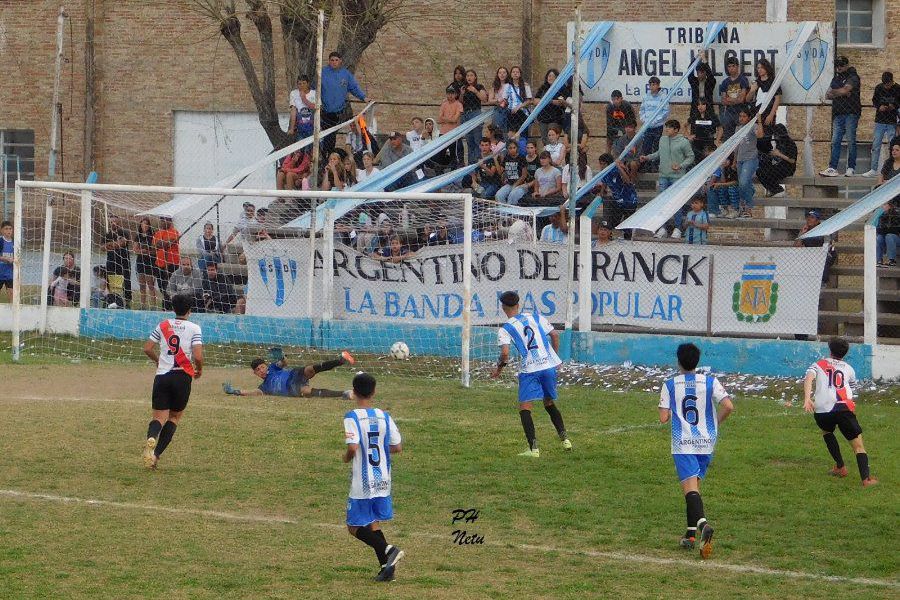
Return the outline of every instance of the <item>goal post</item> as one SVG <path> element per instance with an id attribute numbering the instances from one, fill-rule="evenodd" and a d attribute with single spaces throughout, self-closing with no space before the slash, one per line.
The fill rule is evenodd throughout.
<path id="1" fill-rule="evenodd" d="M 298 363 L 311 364 L 347 348 L 361 359 L 356 368 L 399 375 L 457 378 L 468 385 L 473 246 L 473 203 L 471 194 L 295 191 L 19 181 L 16 188 L 15 225 L 16 263 L 12 310 L 12 334 L 15 360 L 35 361 L 141 359 L 140 344 L 158 320 L 170 313 L 169 292 L 190 289 L 195 301 L 194 319 L 203 326 L 210 366 L 243 366 L 278 345 Z M 389 350 L 395 341 L 405 341 L 411 352 L 407 360 L 391 358 Z M 495 216 L 482 205 L 480 221 L 484 229 Z M 247 221 L 245 203 L 253 203 L 256 217 Z"/>

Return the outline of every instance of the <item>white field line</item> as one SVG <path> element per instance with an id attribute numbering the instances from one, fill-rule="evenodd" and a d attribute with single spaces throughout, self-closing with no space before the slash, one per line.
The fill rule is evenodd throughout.
<path id="1" fill-rule="evenodd" d="M 523 551 L 583 556 L 610 561 L 636 563 L 667 567 L 671 566 L 714 571 L 725 571 L 730 573 L 763 575 L 791 579 L 805 579 L 828 582 L 894 588 L 900 588 L 900 581 L 831 575 L 800 571 L 773 569 L 751 565 L 725 563 L 717 561 L 703 561 L 692 559 L 680 559 L 619 552 L 608 552 L 525 544 L 509 544 L 504 542 L 485 540 L 485 545 L 500 548 L 515 548 Z M 204 517 L 231 521 L 276 524 L 298 525 L 299 521 L 284 517 L 167 507 L 134 503 L 91 499 L 0 489 L 0 496 L 18 500 L 29 500 L 102 507 L 108 507 L 149 512 L 160 512 Z M 425 532 L 411 534 L 416 537 L 452 543 L 449 533 L 444 535 Z M 343 530 L 344 526 L 333 523 L 306 523 L 322 529 Z"/>

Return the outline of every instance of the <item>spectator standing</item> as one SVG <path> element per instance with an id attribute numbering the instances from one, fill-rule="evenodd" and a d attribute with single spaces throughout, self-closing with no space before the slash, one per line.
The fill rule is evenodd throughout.
<path id="1" fill-rule="evenodd" d="M 694 245 L 706 245 L 708 242 L 709 216 L 704 207 L 704 197 L 701 195 L 696 195 L 691 199 L 690 204 L 691 209 L 684 217 L 683 224 L 685 228 L 683 237 L 686 243 Z"/>
<path id="2" fill-rule="evenodd" d="M 243 211 L 234 229 L 221 248 L 223 252 L 227 251 L 228 245 L 240 234 L 245 235 L 249 227 L 256 224 L 255 213 L 256 215 L 256 209 L 254 204 L 250 202 L 244 202 L 242 206 Z"/>
<path id="3" fill-rule="evenodd" d="M 705 100 L 708 106 L 712 107 L 714 103 L 714 96 L 716 81 L 712 71 L 707 62 L 706 50 L 701 54 L 701 60 L 694 72 L 688 74 L 688 80 L 691 91 L 691 107 L 692 111 L 696 108 L 698 103 L 701 99 Z"/>
<path id="4" fill-rule="evenodd" d="M 830 269 L 836 261 L 836 253 L 834 250 L 830 236 L 817 236 L 803 239 L 798 239 L 795 243 L 795 247 L 818 247 L 827 246 L 828 250 L 823 271 L 822 280 L 823 283 L 827 282 L 830 276 Z M 811 210 L 806 213 L 806 222 L 800 232 L 800 236 L 810 231 L 820 224 L 822 218 L 818 210 Z"/>
<path id="5" fill-rule="evenodd" d="M 0 290 L 6 289 L 6 302 L 11 302 L 12 297 L 14 254 L 13 225 L 8 221 L 3 221 L 0 225 Z"/>
<path id="6" fill-rule="evenodd" d="M 658 143 L 658 150 L 652 154 L 641 156 L 640 160 L 642 163 L 659 159 L 659 190 L 663 191 L 683 176 L 694 163 L 694 152 L 689 141 L 680 132 L 680 124 L 676 119 L 671 119 L 664 124 L 663 136 Z"/>
<path id="7" fill-rule="evenodd" d="M 324 130 L 339 124 L 343 121 L 343 116 L 347 108 L 347 93 L 351 94 L 361 101 L 366 101 L 366 96 L 349 70 L 343 67 L 342 55 L 338 52 L 334 51 L 329 54 L 329 64 L 323 68 L 320 81 L 320 86 L 322 94 L 322 102 L 321 125 Z M 322 148 L 323 154 L 330 155 L 334 149 L 336 134 L 332 133 L 322 139 Z"/>
<path id="8" fill-rule="evenodd" d="M 634 174 L 622 160 L 615 160 L 611 154 L 607 153 L 598 157 L 598 166 L 601 171 L 614 162 L 617 167 L 602 178 L 600 189 L 595 188 L 595 192 L 601 194 L 605 199 L 603 205 L 603 215 L 613 228 L 635 213 L 638 203 L 638 197 L 634 182 Z M 629 240 L 632 238 L 632 230 L 625 230 L 624 237 Z"/>
<path id="9" fill-rule="evenodd" d="M 624 100 L 621 90 L 613 90 L 610 101 L 606 107 L 607 131 L 607 141 L 606 139 L 607 152 L 611 152 L 615 142 L 626 134 L 625 127 L 630 124 L 634 127 L 636 124 L 636 118 L 634 110 L 630 102 Z"/>
<path id="10" fill-rule="evenodd" d="M 705 157 L 705 150 L 709 145 L 717 146 L 720 142 L 722 134 L 721 124 L 710 102 L 705 98 L 699 98 L 692 109 L 688 121 L 690 129 L 688 138 L 691 143 L 695 156 L 695 162 L 699 163 Z"/>
<path id="11" fill-rule="evenodd" d="M 549 141 L 548 132 L 551 126 L 555 124 L 561 130 L 566 127 L 567 116 L 565 110 L 567 103 L 561 89 L 549 104 L 543 108 L 536 118 L 540 127 L 542 140 L 542 144 L 546 145 Z M 533 104 L 537 105 L 537 100 L 543 98 L 551 86 L 559 75 L 559 71 L 554 68 L 547 70 L 543 83 L 537 91 L 534 99 Z"/>
<path id="12" fill-rule="evenodd" d="M 755 190 L 753 180 L 759 165 L 759 158 L 757 146 L 757 135 L 755 130 L 751 129 L 741 141 L 735 152 L 736 162 L 736 168 L 738 175 L 738 189 L 740 204 L 738 218 L 751 218 L 754 202 Z M 751 121 L 751 109 L 745 105 L 738 113 L 738 124 L 742 127 Z"/>
<path id="13" fill-rule="evenodd" d="M 776 112 L 781 103 L 782 94 L 782 90 L 780 86 L 775 90 L 774 94 L 769 94 L 775 77 L 774 67 L 767 59 L 763 58 L 756 63 L 756 70 L 757 76 L 747 95 L 747 103 L 755 101 L 756 105 L 760 107 L 763 102 L 768 102 L 768 106 L 761 113 L 763 127 L 769 129 L 775 124 Z M 762 98 L 759 92 L 761 92 L 765 95 Z"/>
<path id="14" fill-rule="evenodd" d="M 489 91 L 488 104 L 497 108 L 492 121 L 499 131 L 505 133 L 508 127 L 508 122 L 510 111 L 505 95 L 506 91 L 506 87 L 509 81 L 509 72 L 506 67 L 501 66 L 496 71 L 495 78 Z"/>
<path id="15" fill-rule="evenodd" d="M 615 141 L 612 151 L 612 155 L 615 159 L 620 160 L 625 164 L 631 174 L 631 179 L 635 180 L 637 176 L 640 164 L 639 160 L 640 156 L 640 144 L 634 144 L 628 152 L 623 156 L 625 150 L 634 138 L 636 131 L 636 123 L 627 123 L 624 127 L 624 135 Z"/>
<path id="16" fill-rule="evenodd" d="M 156 259 L 155 263 L 156 269 L 157 286 L 163 294 L 163 308 L 171 311 L 171 298 L 166 291 L 171 274 L 178 268 L 180 259 L 179 248 L 179 233 L 176 229 L 170 217 L 160 217 L 160 228 L 153 233 L 153 244 L 156 250 Z"/>
<path id="17" fill-rule="evenodd" d="M 900 242 L 900 211 L 895 203 L 890 202 L 883 205 L 883 211 L 878 221 L 876 229 L 876 261 L 878 267 L 893 267 L 897 266 L 897 247 Z M 884 261 L 885 252 L 887 255 L 887 262 Z"/>
<path id="18" fill-rule="evenodd" d="M 297 77 L 296 88 L 289 93 L 290 112 L 289 133 L 295 133 L 298 140 L 312 136 L 314 127 L 314 113 L 316 105 L 316 92 L 310 89 L 309 76 L 302 74 Z"/>
<path id="19" fill-rule="evenodd" d="M 482 104 L 488 101 L 488 94 L 483 85 L 479 84 L 476 71 L 469 69 L 466 73 L 466 79 L 461 98 L 463 109 L 461 121 L 464 123 L 477 118 L 481 115 Z M 467 164 L 473 164 L 478 160 L 479 152 L 479 142 L 482 133 L 481 128 L 476 128 L 466 134 L 467 146 Z"/>
<path id="20" fill-rule="evenodd" d="M 453 129 L 459 126 L 463 112 L 463 107 L 459 100 L 459 89 L 452 84 L 445 89 L 446 97 L 440 106 L 438 118 L 438 123 L 439 133 L 443 135 L 448 133 Z M 452 144 L 444 151 L 448 158 L 453 168 L 458 168 L 462 160 L 462 141 L 460 140 Z"/>
<path id="21" fill-rule="evenodd" d="M 122 294 L 127 306 L 132 300 L 132 279 L 130 250 L 131 244 L 131 233 L 122 226 L 120 218 L 116 215 L 110 215 L 108 229 L 104 237 L 104 245 L 106 252 L 106 267 L 108 275 L 109 286 L 112 293 Z"/>
<path id="22" fill-rule="evenodd" d="M 894 134 L 898 124 L 898 109 L 900 109 L 900 86 L 894 80 L 892 72 L 886 71 L 882 74 L 882 83 L 876 86 L 872 100 L 875 111 L 875 123 L 871 154 L 870 169 L 863 176 L 874 177 L 878 175 L 880 167 L 881 147 L 884 140 L 890 140 Z"/>
<path id="23" fill-rule="evenodd" d="M 643 155 L 649 155 L 657 152 L 665 123 L 669 115 L 669 108 L 668 103 L 664 104 L 665 94 L 661 91 L 659 78 L 654 76 L 648 80 L 648 92 L 641 104 L 639 112 L 642 123 L 648 125 L 643 137 Z M 662 106 L 657 114 L 653 116 L 655 111 Z"/>
<path id="24" fill-rule="evenodd" d="M 198 312 L 227 314 L 233 311 L 237 301 L 237 296 L 233 287 L 226 277 L 218 272 L 217 264 L 209 261 L 206 265 L 206 272 L 201 284 L 201 300 Z"/>
<path id="25" fill-rule="evenodd" d="M 740 108 L 746 101 L 750 86 L 748 78 L 741 72 L 740 61 L 733 56 L 726 59 L 726 68 L 728 75 L 719 85 L 720 98 L 721 102 L 720 121 L 723 129 L 722 142 L 728 139 L 735 133 Z"/>
<path id="26" fill-rule="evenodd" d="M 860 88 L 861 84 L 860 79 L 855 68 L 849 65 L 849 59 L 844 56 L 840 56 L 835 59 L 835 73 L 829 88 L 826 94 L 826 98 L 832 100 L 832 115 L 833 133 L 831 147 L 831 154 L 828 168 L 820 172 L 821 176 L 834 177 L 839 175 L 837 168 L 840 157 L 843 138 L 847 136 L 848 154 L 846 176 L 851 176 L 855 173 L 857 154 L 857 127 L 861 112 Z"/>
<path id="27" fill-rule="evenodd" d="M 507 152 L 505 157 L 501 160 L 499 156 L 495 157 L 495 161 L 503 176 L 503 186 L 497 191 L 495 198 L 498 202 L 502 202 L 517 205 L 526 194 L 528 190 L 527 184 L 528 172 L 526 160 L 519 153 L 518 144 L 511 139 L 507 144 Z"/>
<path id="28" fill-rule="evenodd" d="M 148 217 L 143 217 L 140 221 L 135 236 L 133 249 L 136 256 L 136 268 L 142 308 L 157 307 L 156 283 L 154 257 L 155 253 L 153 240 L 154 230 Z M 146 301 L 150 298 L 150 304 Z"/>
<path id="29" fill-rule="evenodd" d="M 457 92 L 457 98 L 461 97 L 462 91 L 466 86 L 466 75 L 467 71 L 463 65 L 457 65 L 454 69 L 453 77 L 448 87 L 453 87 Z"/>
<path id="30" fill-rule="evenodd" d="M 529 84 L 524 81 L 521 67 L 517 66 L 513 66 L 510 71 L 510 81 L 504 86 L 503 95 L 508 113 L 508 117 L 507 122 L 503 131 L 518 131 L 527 118 L 530 112 L 529 106 L 533 100 L 532 91 Z"/>
<path id="31" fill-rule="evenodd" d="M 783 197 L 785 193 L 785 186 L 780 183 L 784 180 L 795 173 L 798 150 L 796 144 L 791 138 L 784 124 L 777 124 L 768 129 L 768 135 L 759 120 L 757 122 L 757 149 L 759 153 L 759 164 L 756 175 L 760 183 L 765 187 L 768 197 Z"/>
<path id="32" fill-rule="evenodd" d="M 198 252 L 198 268 L 204 271 L 206 262 L 214 262 L 218 263 L 222 262 L 222 256 L 218 245 L 218 241 L 214 231 L 214 226 L 210 221 L 204 224 L 203 232 L 197 240 L 196 245 Z"/>
<path id="33" fill-rule="evenodd" d="M 190 298 L 194 301 L 201 290 L 202 284 L 201 274 L 194 268 L 191 257 L 183 255 L 180 258 L 180 267 L 174 271 L 169 279 L 167 290 L 170 298 L 178 294 L 186 296 Z M 204 264 L 207 264 L 214 261 L 208 261 Z"/>

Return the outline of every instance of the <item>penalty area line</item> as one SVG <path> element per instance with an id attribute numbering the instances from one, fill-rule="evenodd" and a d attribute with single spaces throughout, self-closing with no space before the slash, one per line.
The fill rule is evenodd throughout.
<path id="1" fill-rule="evenodd" d="M 764 575 L 789 579 L 803 579 L 827 582 L 852 584 L 896 589 L 900 588 L 900 582 L 891 580 L 833 575 L 800 571 L 777 569 L 751 565 L 727 563 L 714 560 L 706 561 L 663 557 L 630 553 L 571 548 L 559 548 L 545 545 L 515 544 L 487 540 L 486 545 L 497 548 L 514 548 L 526 551 L 590 557 L 608 561 L 635 563 L 666 567 L 679 567 L 744 574 Z M 196 509 L 169 507 L 145 504 L 73 497 L 42 493 L 0 489 L 0 496 L 21 501 L 40 501 L 87 506 L 106 507 L 147 512 L 162 512 L 170 514 L 196 516 L 230 521 L 256 523 L 297 525 L 300 521 L 285 517 Z M 427 532 L 414 532 L 411 537 L 433 540 L 448 541 L 448 536 Z M 315 527 L 334 531 L 343 530 L 345 526 L 334 523 L 307 523 Z"/>

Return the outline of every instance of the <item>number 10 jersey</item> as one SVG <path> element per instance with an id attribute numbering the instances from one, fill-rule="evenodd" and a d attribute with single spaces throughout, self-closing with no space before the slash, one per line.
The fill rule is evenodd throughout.
<path id="1" fill-rule="evenodd" d="M 661 390 L 659 408 L 671 410 L 672 454 L 712 454 L 717 438 L 717 424 L 716 405 L 730 396 L 715 377 L 685 372 L 666 381 Z"/>

